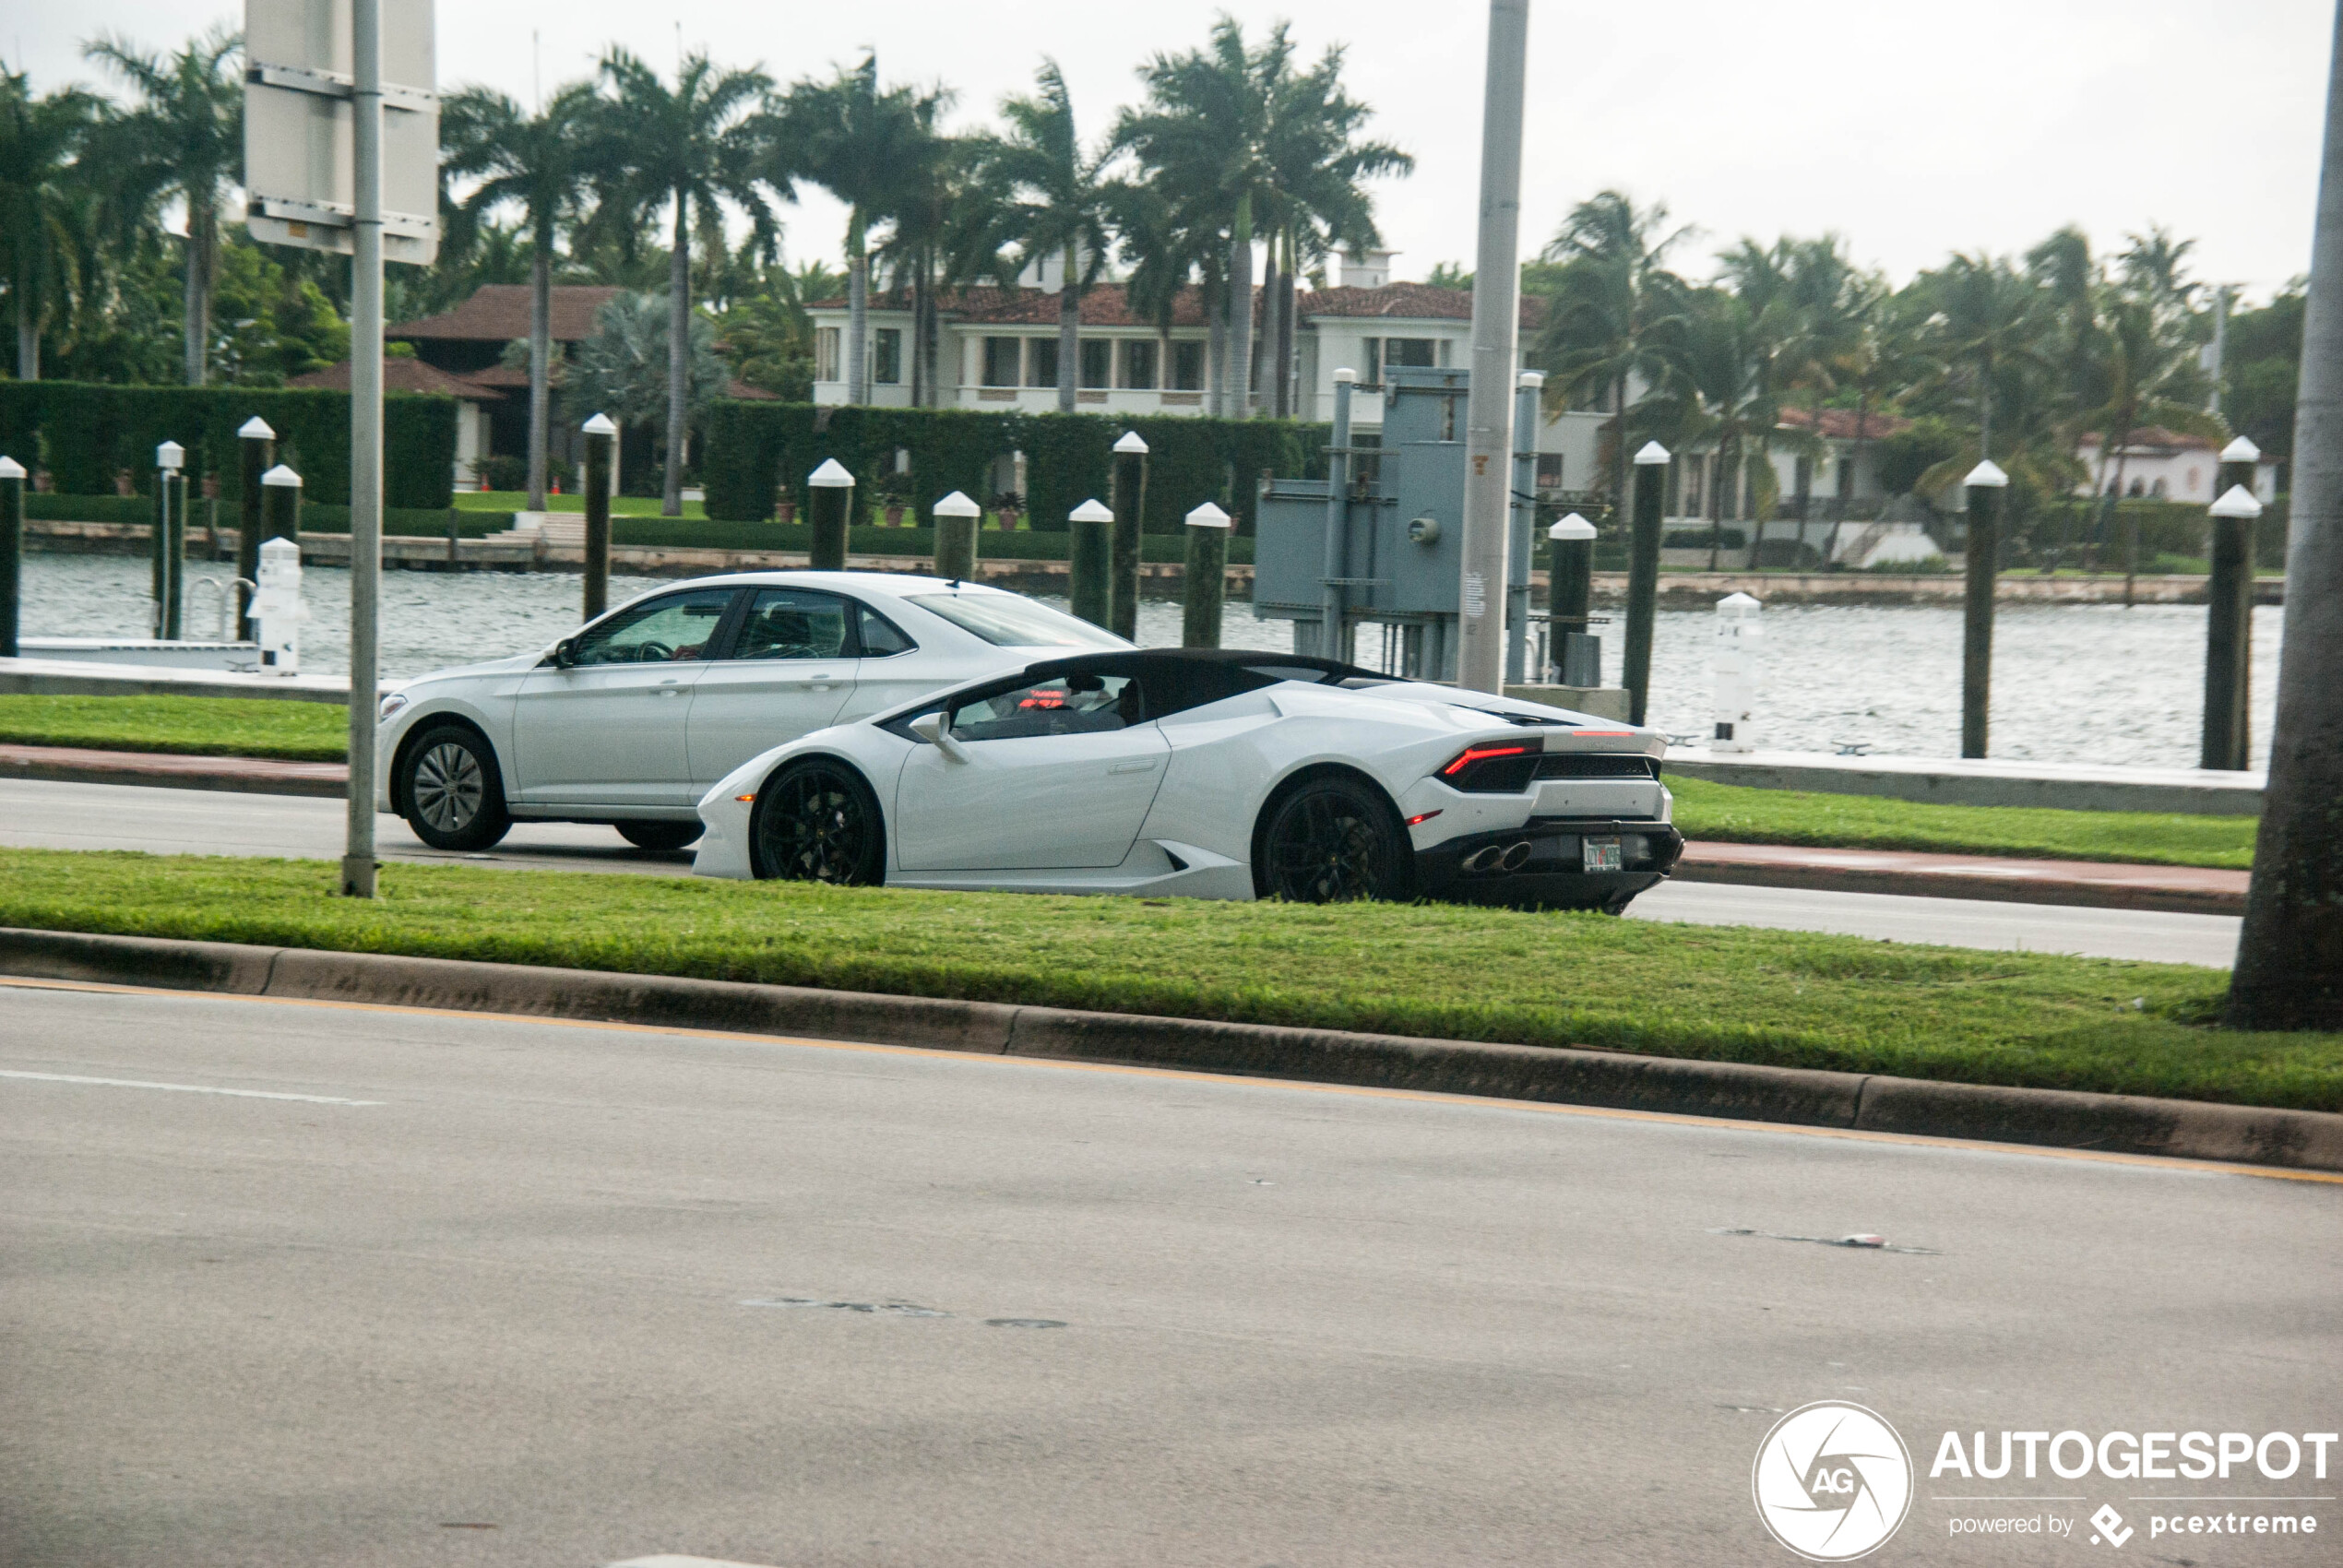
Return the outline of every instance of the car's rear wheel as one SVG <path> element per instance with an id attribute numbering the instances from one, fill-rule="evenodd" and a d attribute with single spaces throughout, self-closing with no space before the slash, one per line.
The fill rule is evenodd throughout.
<path id="1" fill-rule="evenodd" d="M 1411 859 L 1404 829 L 1386 798 L 1362 781 L 1338 775 L 1309 779 L 1273 801 L 1264 815 L 1255 870 L 1256 894 L 1295 902 L 1327 903 L 1368 899 L 1404 899 L 1412 896 Z"/>
<path id="2" fill-rule="evenodd" d="M 833 759 L 815 757 L 795 761 L 776 773 L 758 794 L 751 823 L 752 869 L 757 878 L 813 881 L 839 885 L 873 885 L 884 881 L 886 852 L 884 827 L 877 799 L 857 769 Z"/>
<path id="3" fill-rule="evenodd" d="M 425 844 L 443 850 L 470 851 L 491 848 L 505 837 L 511 826 L 494 752 L 477 731 L 464 725 L 444 724 L 425 731 L 405 749 L 397 795 L 410 826 Z"/>
<path id="4" fill-rule="evenodd" d="M 641 820 L 619 822 L 613 825 L 621 836 L 636 848 L 651 851 L 674 851 L 687 847 L 702 836 L 705 827 L 699 823 Z"/>

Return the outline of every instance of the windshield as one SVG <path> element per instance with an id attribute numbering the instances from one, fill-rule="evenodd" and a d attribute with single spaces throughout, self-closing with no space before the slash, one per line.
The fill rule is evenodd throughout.
<path id="1" fill-rule="evenodd" d="M 953 593 L 908 596 L 908 601 L 993 645 L 1005 647 L 1051 647 L 1123 648 L 1132 646 L 1112 633 L 1072 616 L 1013 594 L 988 592 L 962 594 Z"/>

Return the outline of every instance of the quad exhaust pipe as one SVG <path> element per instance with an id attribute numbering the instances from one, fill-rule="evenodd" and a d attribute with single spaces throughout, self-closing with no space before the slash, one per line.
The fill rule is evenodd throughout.
<path id="1" fill-rule="evenodd" d="M 1489 845 L 1476 850 L 1464 858 L 1461 863 L 1465 871 L 1477 873 L 1509 873 L 1518 870 L 1529 858 L 1532 847 L 1529 841 L 1522 840 L 1509 846 Z"/>

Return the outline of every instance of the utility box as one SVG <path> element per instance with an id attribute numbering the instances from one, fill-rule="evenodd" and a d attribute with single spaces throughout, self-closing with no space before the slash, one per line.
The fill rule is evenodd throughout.
<path id="1" fill-rule="evenodd" d="M 1327 481 L 1265 479 L 1257 512 L 1254 608 L 1256 618 L 1293 622 L 1296 651 L 1321 654 L 1427 681 L 1455 678 L 1460 595 L 1469 370 L 1393 367 L 1385 372 L 1380 446 L 1350 451 L 1349 494 L 1330 502 Z M 1517 393 L 1515 444 L 1514 462 L 1508 550 L 1507 680 L 1526 680 L 1538 415 L 1535 387 Z M 1330 638 L 1324 627 L 1330 588 L 1338 591 L 1342 621 Z M 1339 529 L 1339 574 L 1328 582 L 1328 527 Z"/>

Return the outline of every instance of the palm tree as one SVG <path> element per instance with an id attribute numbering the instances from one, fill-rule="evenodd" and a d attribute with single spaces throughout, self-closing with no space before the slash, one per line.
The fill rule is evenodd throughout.
<path id="1" fill-rule="evenodd" d="M 0 72 L 0 232 L 7 236 L 6 253 L 0 255 L 14 308 L 18 380 L 38 380 L 41 374 L 41 339 L 54 312 L 71 290 L 76 235 L 84 206 L 79 177 L 89 172 L 76 161 L 101 113 L 101 101 L 79 88 L 66 88 L 36 99 L 23 72 Z"/>
<path id="2" fill-rule="evenodd" d="M 876 255 L 890 268 L 896 288 L 910 275 L 913 319 L 912 406 L 941 406 L 938 291 L 1000 269 L 996 256 L 985 249 L 982 196 L 974 176 L 974 148 L 969 139 L 944 135 L 938 125 L 954 95 L 939 87 L 911 92 L 912 136 L 906 142 L 888 203 L 889 234 Z"/>
<path id="3" fill-rule="evenodd" d="M 1564 410 L 1595 395 L 1606 400 L 1613 413 L 1614 519 L 1627 517 L 1628 389 L 1635 381 L 1656 393 L 1666 387 L 1673 372 L 1669 348 L 1687 323 L 1688 291 L 1683 279 L 1665 267 L 1667 253 L 1692 233 L 1688 226 L 1662 233 L 1670 215 L 1663 205 L 1637 208 L 1627 196 L 1611 189 L 1577 205 L 1541 254 L 1545 262 L 1560 264 L 1546 315 L 1530 351 L 1548 377 L 1544 394 L 1549 410 Z"/>
<path id="4" fill-rule="evenodd" d="M 1287 74 L 1272 84 L 1264 150 L 1270 178 L 1267 311 L 1275 328 L 1265 333 L 1265 348 L 1278 368 L 1268 410 L 1276 418 L 1289 417 L 1295 328 L 1296 277 L 1304 266 L 1319 264 L 1340 244 L 1367 248 L 1379 243 L 1371 199 L 1361 185 L 1368 178 L 1412 172 L 1413 158 L 1388 143 L 1356 139 L 1373 110 L 1347 94 L 1339 79 L 1345 51 L 1331 45 L 1310 71 Z"/>
<path id="5" fill-rule="evenodd" d="M 112 67 L 139 96 L 131 112 L 109 120 L 97 156 L 116 200 L 115 227 L 126 232 L 140 227 L 166 201 L 176 196 L 185 207 L 185 234 L 183 335 L 185 382 L 199 386 L 207 378 L 220 210 L 242 169 L 243 72 L 232 61 L 242 53 L 241 35 L 218 26 L 166 58 L 109 35 L 85 45 L 85 56 Z"/>
<path id="6" fill-rule="evenodd" d="M 622 48 L 613 47 L 601 63 L 601 77 L 610 95 L 597 103 L 591 156 L 602 173 L 598 194 L 603 205 L 637 221 L 672 208 L 668 298 L 670 362 L 662 516 L 680 516 L 688 426 L 687 405 L 691 335 L 691 225 L 696 218 L 704 228 L 720 228 L 727 200 L 746 211 L 757 238 L 770 242 L 774 218 L 755 176 L 763 143 L 753 112 L 772 83 L 759 69 L 720 69 L 700 51 L 682 59 L 671 89 L 649 65 Z"/>
<path id="7" fill-rule="evenodd" d="M 987 249 L 1013 251 L 1018 273 L 1047 257 L 1061 257 L 1064 274 L 1059 294 L 1057 403 L 1060 412 L 1073 412 L 1076 405 L 1080 300 L 1103 271 L 1110 251 L 1111 189 L 1102 172 L 1110 151 L 1087 152 L 1081 145 L 1067 89 L 1057 65 L 1045 57 L 1037 73 L 1037 95 L 1005 99 L 1000 107 L 1007 132 L 981 139 L 974 151 L 981 204 L 992 217 Z"/>
<path id="8" fill-rule="evenodd" d="M 506 203 L 520 207 L 530 244 L 531 308 L 529 363 L 528 507 L 543 511 L 546 496 L 551 374 L 550 293 L 557 230 L 577 216 L 589 172 L 586 133 L 595 109 L 591 84 L 578 83 L 559 89 L 541 111 L 531 116 L 508 96 L 486 87 L 468 87 L 446 98 L 440 117 L 444 174 L 480 181 L 459 206 L 450 228 L 451 247 L 459 253 L 485 213 Z"/>
<path id="9" fill-rule="evenodd" d="M 1956 253 L 1942 269 L 1921 274 L 1915 283 L 1933 308 L 1923 327 L 1948 370 L 1967 369 L 1977 418 L 1980 457 L 1993 456 L 1992 420 L 1996 384 L 2006 373 L 2052 369 L 2041 347 L 2046 336 L 2045 292 L 2003 258 Z"/>
<path id="10" fill-rule="evenodd" d="M 841 70 L 828 82 L 801 79 L 772 107 L 769 153 L 762 174 L 767 184 L 786 197 L 799 177 L 823 188 L 850 208 L 846 241 L 849 311 L 847 354 L 848 401 L 861 404 L 870 398 L 866 359 L 871 225 L 886 218 L 901 191 L 905 169 L 917 166 L 934 132 L 916 95 L 902 88 L 880 91 L 874 53 L 852 72 Z"/>
<path id="11" fill-rule="evenodd" d="M 1258 49 L 1247 46 L 1238 20 L 1224 15 L 1213 27 L 1207 46 L 1178 55 L 1157 54 L 1139 71 L 1149 95 L 1143 109 L 1124 112 L 1112 145 L 1134 154 L 1145 176 L 1180 192 L 1182 204 L 1195 209 L 1192 224 L 1209 225 L 1228 235 L 1224 371 L 1219 380 L 1226 386 L 1216 411 L 1242 418 L 1251 413 L 1254 232 L 1257 209 L 1276 201 L 1276 184 L 1267 156 L 1272 103 L 1289 75 L 1292 50 L 1286 23 L 1276 24 Z"/>
<path id="12" fill-rule="evenodd" d="M 2266 792 L 2225 1021 L 2232 1027 L 2271 1030 L 2343 1030 L 2343 11 L 2338 11 L 2334 35 L 2293 445 L 2292 519 L 2287 565 L 2289 586 Z"/>

